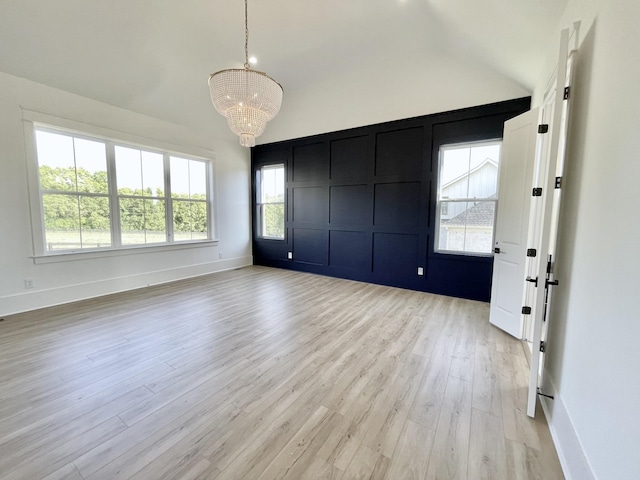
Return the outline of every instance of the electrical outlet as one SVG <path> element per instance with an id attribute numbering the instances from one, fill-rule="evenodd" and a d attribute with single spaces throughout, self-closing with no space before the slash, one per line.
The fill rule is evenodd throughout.
<path id="1" fill-rule="evenodd" d="M 223 259 L 223 253 L 221 252 L 219 252 L 219 259 Z"/>
<path id="2" fill-rule="evenodd" d="M 417 273 L 419 276 L 423 276 L 424 275 L 424 271 L 423 267 L 418 267 L 417 269 Z"/>
<path id="3" fill-rule="evenodd" d="M 293 259 L 293 254 L 292 252 L 288 252 L 287 254 L 287 258 L 290 260 Z"/>
<path id="4" fill-rule="evenodd" d="M 25 289 L 29 289 L 34 288 L 34 281 L 31 279 L 24 279 L 24 287 Z"/>

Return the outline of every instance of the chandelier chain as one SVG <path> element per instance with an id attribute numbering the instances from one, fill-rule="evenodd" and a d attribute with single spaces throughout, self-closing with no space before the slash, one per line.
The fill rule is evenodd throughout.
<path id="1" fill-rule="evenodd" d="M 248 0 L 245 0 L 245 55 L 245 62 L 244 67 L 247 69 L 251 68 L 250 67 L 248 57 L 248 38 L 249 34 L 248 27 Z"/>

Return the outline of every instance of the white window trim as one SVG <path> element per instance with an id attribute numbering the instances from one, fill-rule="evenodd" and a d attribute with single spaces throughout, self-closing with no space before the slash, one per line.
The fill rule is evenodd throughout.
<path id="1" fill-rule="evenodd" d="M 216 245 L 219 241 L 217 235 L 218 230 L 217 195 L 214 152 L 205 149 L 179 146 L 102 127 L 59 117 L 53 115 L 22 108 L 29 201 L 31 216 L 31 230 L 33 245 L 32 258 L 36 264 L 61 262 L 75 260 L 167 251 Z M 156 244 L 115 246 L 97 249 L 84 249 L 47 252 L 45 247 L 45 228 L 42 208 L 35 132 L 36 128 L 69 134 L 76 137 L 104 141 L 109 149 L 115 144 L 165 154 L 166 160 L 171 156 L 203 161 L 207 163 L 207 189 L 209 193 L 209 199 L 207 203 L 208 225 L 208 239 Z M 117 198 L 117 192 L 113 192 L 115 185 L 112 181 L 109 186 L 109 198 Z M 112 233 L 118 233 L 120 227 L 119 222 L 112 222 Z M 108 162 L 113 161 L 113 155 L 107 155 Z M 112 209 L 117 207 L 111 201 Z"/>
<path id="2" fill-rule="evenodd" d="M 471 142 L 464 142 L 452 144 L 444 144 L 439 147 L 438 156 L 437 184 L 436 189 L 436 213 L 435 217 L 434 250 L 435 254 L 462 256 L 465 257 L 493 257 L 493 252 L 478 252 L 440 249 L 439 247 L 441 224 L 441 207 L 442 203 L 467 202 L 493 202 L 495 206 L 494 209 L 494 219 L 491 245 L 495 240 L 495 232 L 499 194 L 499 181 L 496 187 L 496 198 L 464 198 L 440 199 L 440 172 L 442 167 L 443 153 L 444 150 L 461 148 L 470 148 L 495 143 L 500 143 L 502 148 L 502 138 L 489 139 Z M 498 165 L 498 176 L 500 169 L 500 162 Z"/>
<path id="3" fill-rule="evenodd" d="M 280 242 L 286 241 L 286 185 L 285 188 L 285 199 L 281 202 L 262 202 L 262 193 L 263 169 L 268 168 L 277 168 L 281 167 L 284 169 L 286 177 L 286 166 L 282 161 L 278 163 L 270 163 L 262 165 L 256 170 L 260 173 L 260 178 L 257 187 L 256 209 L 259 211 L 258 216 L 258 223 L 257 227 L 258 231 L 258 238 L 265 240 L 279 241 Z M 264 235 L 262 231 L 264 219 L 264 205 L 279 205 L 281 204 L 285 210 L 285 218 L 284 233 L 282 237 L 275 237 Z M 286 184 L 286 178 L 285 179 L 285 186 Z"/>

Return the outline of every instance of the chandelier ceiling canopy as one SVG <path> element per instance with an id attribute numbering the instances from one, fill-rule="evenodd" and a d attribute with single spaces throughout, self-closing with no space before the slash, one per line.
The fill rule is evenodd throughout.
<path id="1" fill-rule="evenodd" d="M 283 94 L 283 90 L 281 85 L 265 73 L 250 69 L 248 50 L 248 13 L 247 0 L 245 0 L 245 58 L 244 69 L 225 69 L 210 75 L 208 82 L 212 101 L 217 111 L 227 118 L 227 122 L 231 130 L 240 137 L 240 145 L 247 147 L 255 147 L 255 139 L 264 132 L 267 122 L 275 117 L 280 110 Z"/>

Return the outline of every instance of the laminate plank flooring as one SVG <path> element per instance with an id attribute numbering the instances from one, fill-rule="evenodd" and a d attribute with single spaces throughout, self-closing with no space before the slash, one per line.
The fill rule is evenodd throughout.
<path id="1" fill-rule="evenodd" d="M 289 480 L 563 479 L 561 468 L 543 415 L 533 420 L 526 416 L 527 363 L 521 343 L 488 324 L 488 305 L 484 303 L 264 267 L 249 267 L 6 317 L 0 324 L 0 479 L 98 480 L 129 479 Z"/>

